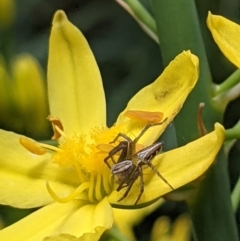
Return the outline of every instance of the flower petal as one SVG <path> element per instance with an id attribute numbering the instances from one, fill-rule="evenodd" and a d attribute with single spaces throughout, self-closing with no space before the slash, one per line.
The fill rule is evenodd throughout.
<path id="1" fill-rule="evenodd" d="M 198 139 L 184 146 L 156 156 L 152 163 L 166 180 L 176 189 L 196 179 L 204 173 L 214 161 L 217 154 L 221 147 L 224 140 L 224 134 L 225 132 L 223 126 L 216 122 L 215 126 L 215 130 L 201 138 Z M 145 206 L 144 203 L 158 198 L 173 190 L 155 174 L 153 174 L 151 168 L 145 168 L 143 173 L 145 190 L 139 202 L 135 207 Z M 128 205 L 133 205 L 139 193 L 139 180 L 131 190 L 127 198 L 119 203 L 115 202 L 124 194 L 124 189 L 121 193 L 113 192 L 110 197 L 110 201 L 114 207 L 124 208 Z"/>
<path id="2" fill-rule="evenodd" d="M 50 40 L 48 67 L 48 89 L 51 114 L 58 117 L 63 123 L 64 129 L 67 134 L 74 132 L 84 133 L 88 133 L 89 129 L 96 126 L 106 125 L 106 109 L 104 92 L 100 73 L 92 52 L 86 40 L 80 31 L 72 24 L 68 20 L 64 12 L 62 11 L 57 11 L 54 17 Z"/>
<path id="3" fill-rule="evenodd" d="M 40 155 L 35 155 L 26 150 L 19 142 L 20 135 L 10 132 L 0 130 L 0 154 L 1 152 L 0 161 L 0 204 L 9 205 L 20 208 L 29 208 L 41 206 L 53 202 L 52 198 L 47 191 L 46 186 L 47 179 L 58 195 L 66 196 L 75 189 L 78 184 L 77 175 L 72 170 L 62 169 L 55 165 L 50 160 L 51 156 L 50 154 Z"/>
<path id="4" fill-rule="evenodd" d="M 140 209 L 135 209 L 131 210 L 125 209 L 119 209 L 113 208 L 115 224 L 116 225 L 120 232 L 130 240 L 136 240 L 133 231 L 134 226 L 138 225 L 143 219 L 155 210 L 163 203 L 164 203 L 164 199 L 161 199 L 156 202 L 144 208 Z"/>
<path id="5" fill-rule="evenodd" d="M 167 67 L 162 74 L 158 77 L 156 81 L 139 91 L 129 102 L 126 108 L 119 116 L 117 120 L 117 124 L 119 124 L 127 121 L 127 118 L 125 116 L 126 111 L 131 110 L 149 111 L 156 112 L 161 112 L 164 114 L 164 118 L 168 118 L 163 125 L 156 127 L 151 128 L 141 139 L 141 143 L 150 144 L 158 137 L 162 134 L 166 127 L 173 119 L 180 110 L 182 106 L 188 95 L 195 85 L 197 81 L 198 77 L 198 58 L 189 51 L 184 51 L 175 58 Z M 133 132 L 133 129 L 128 131 Z M 131 126 L 129 129 L 133 127 Z"/>
<path id="6" fill-rule="evenodd" d="M 185 215 L 187 214 L 183 214 L 177 217 L 172 226 L 171 223 L 170 218 L 166 216 L 162 216 L 157 219 L 154 224 L 152 229 L 151 236 L 151 240 L 158 241 L 168 240 L 175 241 L 187 241 L 191 240 L 190 236 L 191 236 L 190 230 L 191 226 L 191 222 L 189 216 Z"/>
<path id="7" fill-rule="evenodd" d="M 65 233 L 79 237 L 87 233 L 95 233 L 96 235 L 92 240 L 98 240 L 104 230 L 111 228 L 113 221 L 113 215 L 111 207 L 105 198 L 104 200 L 97 204 L 87 204 L 83 201 L 79 201 L 75 200 L 65 204 L 54 203 L 42 208 L 16 223 L 0 231 L 0 240 L 12 240 L 13 234 L 15 234 L 14 239 L 16 241 L 29 241 L 42 240 L 46 237 L 58 234 Z"/>
<path id="8" fill-rule="evenodd" d="M 235 65 L 240 69 L 240 26 L 237 24 L 221 16 L 217 15 L 212 15 L 210 11 L 208 14 L 207 23 L 208 27 L 210 30 L 215 41 L 225 56 Z"/>

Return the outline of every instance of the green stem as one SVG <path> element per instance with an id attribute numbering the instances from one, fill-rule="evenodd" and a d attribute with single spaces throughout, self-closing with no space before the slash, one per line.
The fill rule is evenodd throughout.
<path id="1" fill-rule="evenodd" d="M 227 141 L 235 139 L 240 139 L 240 120 L 234 127 L 226 130 L 225 135 L 225 140 Z"/>
<path id="2" fill-rule="evenodd" d="M 124 2 L 128 4 L 128 5 L 140 21 L 146 25 L 153 33 L 157 34 L 157 29 L 156 24 L 154 20 L 147 10 L 144 7 L 138 0 L 124 0 Z"/>
<path id="3" fill-rule="evenodd" d="M 202 241 L 207 241 L 211 240 L 218 241 L 237 241 L 238 239 L 235 220 L 233 217 L 232 203 L 227 201 L 231 195 L 228 177 L 228 175 L 225 170 L 226 170 L 226 161 L 224 157 L 223 150 L 219 154 L 216 162 L 210 169 L 207 173 L 207 177 L 203 182 L 197 195 L 194 204 L 190 203 L 189 205 L 190 211 L 192 218 L 193 225 L 197 240 Z M 220 178 L 222 181 L 220 187 L 219 183 Z"/>
<path id="4" fill-rule="evenodd" d="M 104 235 L 104 236 L 106 235 L 112 238 L 117 241 L 130 241 L 129 239 L 122 235 L 122 234 L 118 229 L 116 226 L 113 226 L 112 228 L 107 231 Z"/>
<path id="5" fill-rule="evenodd" d="M 228 90 L 236 85 L 240 82 L 240 69 L 237 69 L 234 73 L 227 78 L 224 82 L 218 85 L 215 85 L 214 88 L 214 96 L 215 96 L 227 90 Z"/>
<path id="6" fill-rule="evenodd" d="M 232 101 L 236 99 L 240 96 L 240 81 L 239 83 L 235 85 L 231 88 L 217 95 L 212 99 L 213 101 L 212 103 L 214 108 L 219 111 L 219 112 L 224 113 L 228 104 Z"/>
<path id="7" fill-rule="evenodd" d="M 200 63 L 199 69 L 200 73 L 199 80 L 193 92 L 189 96 L 180 113 L 176 118 L 176 128 L 179 135 L 179 144 L 182 145 L 186 143 L 185 139 L 192 141 L 198 137 L 198 131 L 196 121 L 197 112 L 199 103 L 204 102 L 205 106 L 203 113 L 203 119 L 207 130 L 212 130 L 215 121 L 205 121 L 205 119 L 216 120 L 217 111 L 211 109 L 212 101 L 210 97 L 212 94 L 212 80 L 207 58 L 196 12 L 194 0 L 177 0 L 179 1 L 171 0 L 166 1 L 160 0 L 152 0 L 153 9 L 155 13 L 158 30 L 159 40 L 161 44 L 161 51 L 164 64 L 166 66 L 180 53 L 184 50 L 191 50 L 191 52 L 199 57 Z M 188 127 L 186 129 L 186 122 Z M 217 116 L 218 120 L 219 116 Z"/>
<path id="8" fill-rule="evenodd" d="M 232 204 L 234 212 L 236 212 L 238 208 L 240 200 L 240 178 L 239 178 L 236 184 L 232 193 L 231 200 L 232 198 Z"/>
<path id="9" fill-rule="evenodd" d="M 211 75 L 201 33 L 200 26 L 194 0 L 151 0 L 158 29 L 158 33 L 161 44 L 161 49 L 163 60 L 165 66 L 178 54 L 184 50 L 190 50 L 200 58 L 200 74 L 198 83 L 186 101 L 180 113 L 174 121 L 178 138 L 179 145 L 185 144 L 199 137 L 196 122 L 199 103 L 204 102 L 205 106 L 203 113 L 204 124 L 209 131 L 213 129 L 214 122 L 219 121 L 221 123 L 223 116 L 212 108 L 212 86 Z M 231 201 L 228 176 L 226 166 L 226 159 L 222 150 L 217 158 L 216 162 L 209 171 L 205 180 L 199 189 L 197 197 L 189 206 L 192 216 L 193 226 L 197 240 L 202 241 L 227 241 L 229 240 L 234 241 L 238 240 L 237 230 Z"/>

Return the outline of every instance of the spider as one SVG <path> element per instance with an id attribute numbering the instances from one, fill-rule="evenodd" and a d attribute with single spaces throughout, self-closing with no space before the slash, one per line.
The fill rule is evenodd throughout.
<path id="1" fill-rule="evenodd" d="M 171 189 L 174 189 L 162 175 L 158 171 L 152 164 L 151 161 L 162 148 L 164 142 L 158 142 L 151 145 L 135 153 L 135 147 L 137 142 L 150 127 L 163 124 L 166 120 L 165 118 L 162 122 L 156 123 L 151 123 L 145 126 L 138 136 L 133 140 L 124 134 L 120 132 L 116 137 L 111 143 L 115 143 L 120 137 L 124 138 L 126 140 L 121 141 L 118 145 L 111 150 L 108 155 L 104 160 L 104 161 L 110 169 L 112 174 L 116 177 L 118 185 L 116 190 L 119 191 L 124 188 L 127 187 L 127 188 L 124 194 L 118 201 L 118 202 L 126 198 L 134 183 L 139 176 L 140 178 L 140 189 L 139 194 L 135 202 L 135 206 L 137 204 L 142 195 L 144 191 L 144 184 L 143 177 L 142 166 L 146 165 L 152 169 L 154 173 L 158 175 Z M 120 155 L 116 163 L 113 157 L 113 156 L 120 151 Z M 111 167 L 108 161 L 110 158 L 114 164 Z"/>

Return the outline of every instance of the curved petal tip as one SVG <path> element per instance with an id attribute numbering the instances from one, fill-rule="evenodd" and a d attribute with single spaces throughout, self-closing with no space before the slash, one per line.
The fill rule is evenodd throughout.
<path id="1" fill-rule="evenodd" d="M 55 14 L 54 13 L 53 21 L 53 25 L 56 24 L 60 24 L 68 19 L 67 18 L 67 17 L 64 11 L 62 10 L 57 10 Z"/>
<path id="2" fill-rule="evenodd" d="M 240 68 L 240 59 L 239 55 L 240 51 L 240 38 L 239 40 L 240 32 L 240 26 L 236 23 L 224 17 L 219 15 L 214 15 L 210 13 L 212 12 L 208 12 L 207 23 L 207 25 L 209 29 L 210 30 L 214 40 L 222 52 L 233 64 L 239 68 Z"/>
<path id="3" fill-rule="evenodd" d="M 219 123 L 217 123 L 219 122 L 215 123 L 214 128 L 215 126 L 215 130 L 219 139 L 219 140 L 223 142 L 225 138 L 225 130 L 223 126 Z"/>

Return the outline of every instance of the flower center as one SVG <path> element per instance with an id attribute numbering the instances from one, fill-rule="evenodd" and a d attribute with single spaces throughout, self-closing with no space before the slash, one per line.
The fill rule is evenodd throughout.
<path id="1" fill-rule="evenodd" d="M 85 174 L 92 173 L 103 173 L 106 169 L 104 161 L 105 156 L 106 157 L 107 153 L 98 149 L 98 145 L 102 143 L 108 144 L 116 136 L 120 128 L 114 127 L 110 129 L 95 128 L 91 131 L 88 137 L 82 135 L 76 134 L 72 136 L 68 137 L 66 136 L 61 142 L 59 147 L 59 151 L 54 154 L 52 158 L 54 163 L 58 164 L 59 166 L 64 167 L 72 166 L 80 170 Z"/>
<path id="2" fill-rule="evenodd" d="M 57 164 L 61 167 L 74 167 L 77 173 L 79 180 L 80 185 L 76 188 L 74 192 L 67 197 L 63 198 L 58 197 L 51 188 L 47 182 L 47 188 L 50 194 L 56 201 L 61 202 L 67 202 L 73 199 L 78 197 L 80 193 L 87 191 L 88 198 L 90 202 L 95 202 L 99 201 L 112 192 L 114 184 L 114 182 L 109 169 L 104 162 L 104 159 L 107 155 L 109 151 L 99 150 L 98 146 L 102 144 L 108 146 L 108 143 L 112 141 L 116 135 L 120 132 L 120 126 L 116 127 L 113 127 L 109 129 L 105 128 L 95 128 L 90 132 L 88 136 L 81 135 L 77 134 L 70 136 L 63 135 L 63 140 L 61 140 L 58 151 L 52 155 L 52 161 Z M 113 148 L 109 144 L 110 150 Z"/>

